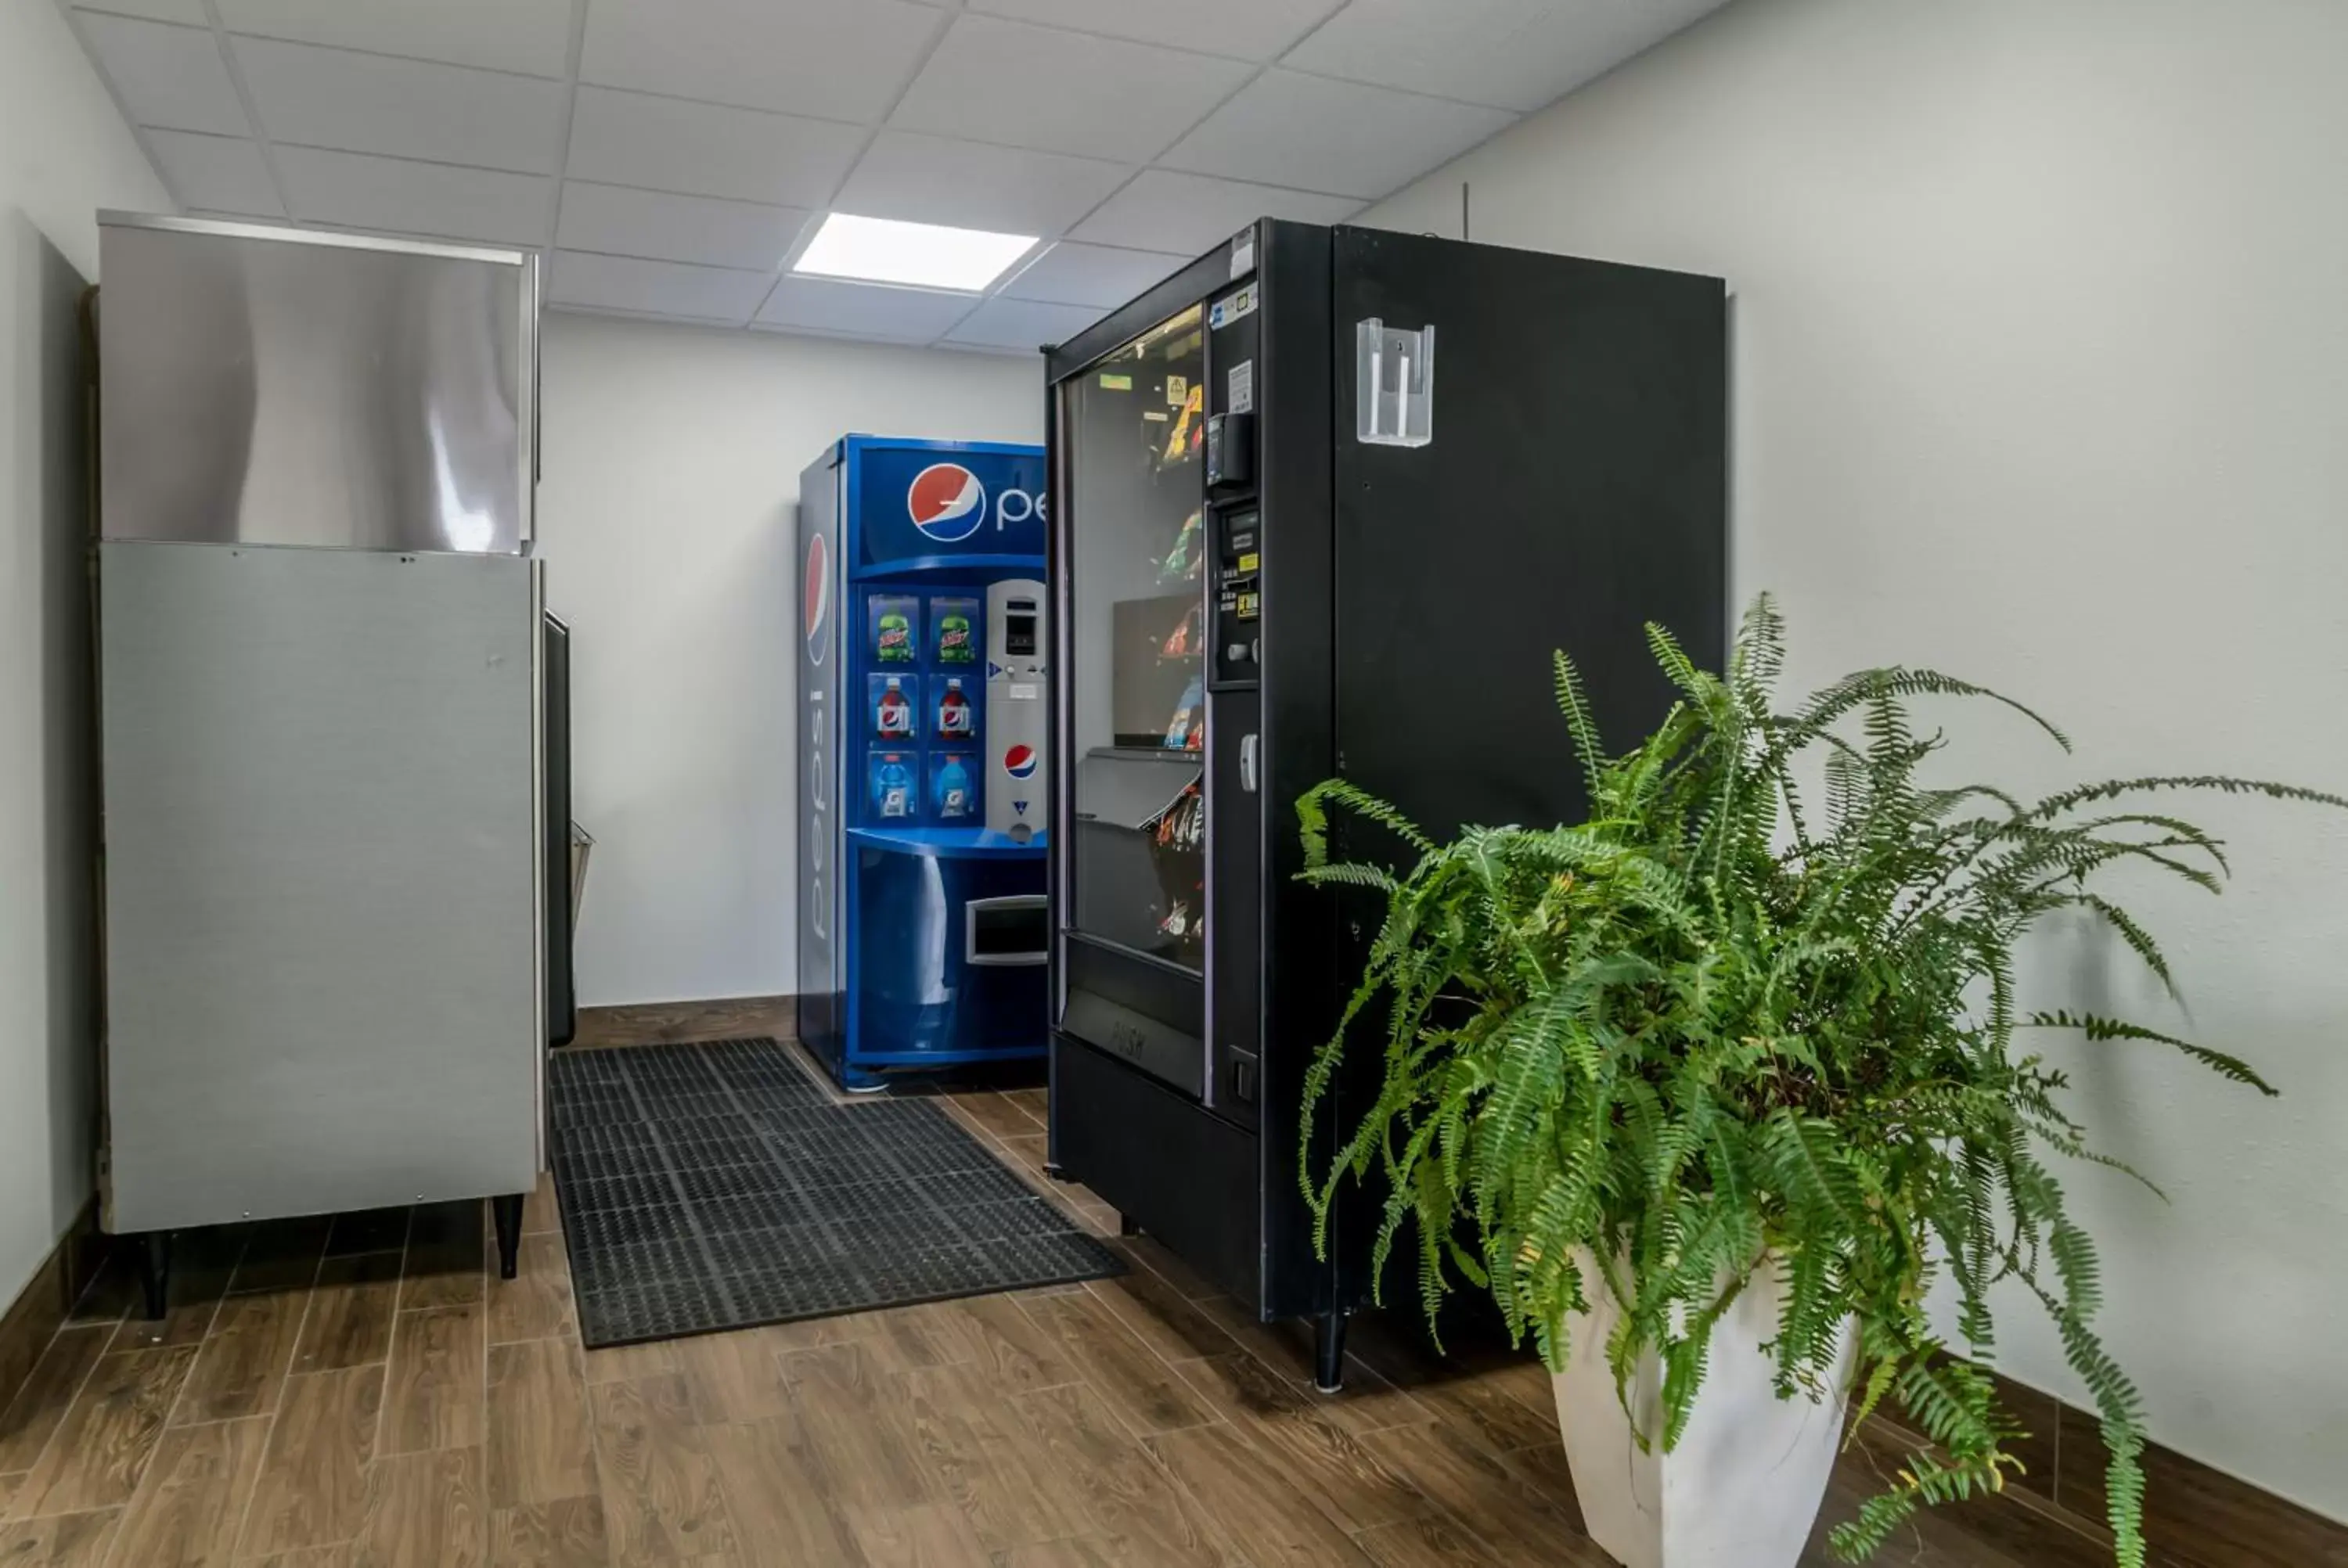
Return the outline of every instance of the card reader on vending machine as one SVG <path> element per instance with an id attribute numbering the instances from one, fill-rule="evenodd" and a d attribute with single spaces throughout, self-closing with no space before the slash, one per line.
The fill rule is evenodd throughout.
<path id="1" fill-rule="evenodd" d="M 1045 774 L 1043 764 L 1048 724 L 1044 583 L 1030 579 L 1008 579 L 993 584 L 988 590 L 986 737 L 984 743 L 990 761 L 984 794 L 986 827 L 1025 843 L 1041 830 L 1045 821 Z"/>

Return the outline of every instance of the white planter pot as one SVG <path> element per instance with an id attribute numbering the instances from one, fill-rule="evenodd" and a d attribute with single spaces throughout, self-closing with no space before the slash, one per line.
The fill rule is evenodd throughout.
<path id="1" fill-rule="evenodd" d="M 1814 1526 L 1838 1451 L 1856 1345 L 1856 1325 L 1846 1326 L 1827 1402 L 1775 1397 L 1773 1360 L 1758 1348 L 1776 1335 L 1780 1286 L 1774 1264 L 1765 1264 L 1713 1332 L 1707 1375 L 1679 1445 L 1663 1452 L 1662 1368 L 1652 1353 L 1641 1360 L 1624 1409 L 1604 1348 L 1622 1310 L 1586 1261 L 1583 1272 L 1595 1311 L 1571 1320 L 1570 1362 L 1552 1380 L 1570 1472 L 1589 1534 L 1624 1568 L 1795 1568 Z M 1643 1451 L 1633 1436 L 1632 1418 L 1652 1440 L 1652 1451 Z"/>

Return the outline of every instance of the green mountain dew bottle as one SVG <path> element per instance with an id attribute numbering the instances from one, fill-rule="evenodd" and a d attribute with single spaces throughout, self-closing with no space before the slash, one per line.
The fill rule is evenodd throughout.
<path id="1" fill-rule="evenodd" d="M 937 657 L 940 662 L 965 664 L 975 661 L 969 616 L 950 610 L 940 617 Z"/>
<path id="2" fill-rule="evenodd" d="M 903 612 L 887 611 L 880 615 L 876 655 L 878 661 L 906 663 L 913 662 L 914 651 L 911 642 L 910 620 Z"/>

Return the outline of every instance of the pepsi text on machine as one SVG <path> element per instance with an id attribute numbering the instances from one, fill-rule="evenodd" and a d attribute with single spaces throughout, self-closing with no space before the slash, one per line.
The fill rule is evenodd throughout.
<path id="1" fill-rule="evenodd" d="M 958 463 L 942 462 L 927 466 L 914 477 L 907 494 L 908 517 L 923 537 L 940 544 L 959 544 L 973 538 L 992 518 L 995 533 L 1011 525 L 1045 518 L 1045 502 L 1041 496 L 1004 486 L 994 497 L 990 511 L 988 488 L 973 471 Z"/>

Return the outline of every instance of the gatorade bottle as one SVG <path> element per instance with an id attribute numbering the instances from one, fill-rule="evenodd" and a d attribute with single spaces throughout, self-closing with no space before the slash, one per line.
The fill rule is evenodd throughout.
<path id="1" fill-rule="evenodd" d="M 904 818 L 911 815 L 913 807 L 913 781 L 911 770 L 901 760 L 891 757 L 882 761 L 878 767 L 876 784 L 876 804 L 882 818 Z"/>
<path id="2" fill-rule="evenodd" d="M 949 757 L 939 770 L 936 778 L 936 815 L 942 819 L 959 819 L 970 815 L 972 808 L 971 783 L 968 772 L 959 757 Z"/>
<path id="3" fill-rule="evenodd" d="M 879 735 L 883 738 L 909 738 L 913 733 L 911 704 L 897 677 L 889 677 L 876 711 L 876 725 Z"/>
<path id="4" fill-rule="evenodd" d="M 958 679 L 949 679 L 946 684 L 946 690 L 940 702 L 937 718 L 937 733 L 942 736 L 968 736 L 972 729 L 972 715 L 970 704 L 962 689 L 962 682 Z"/>

